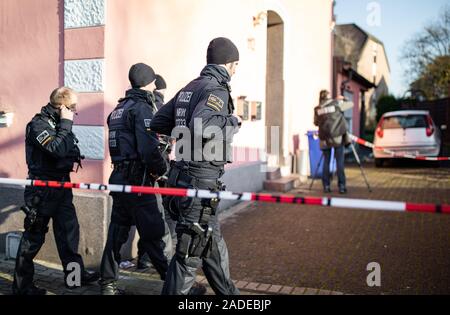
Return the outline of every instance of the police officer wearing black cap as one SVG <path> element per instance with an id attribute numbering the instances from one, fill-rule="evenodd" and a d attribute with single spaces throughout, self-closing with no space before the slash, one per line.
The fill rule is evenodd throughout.
<path id="1" fill-rule="evenodd" d="M 239 61 L 239 53 L 237 48 L 228 38 L 216 38 L 210 42 L 207 53 L 207 64 L 198 77 L 176 94 L 174 98 L 161 108 L 151 122 L 151 129 L 156 132 L 173 136 L 177 139 L 176 150 L 177 162 L 172 164 L 167 183 L 172 187 L 204 189 L 214 191 L 219 191 L 225 189 L 219 179 L 224 173 L 224 166 L 231 161 L 231 142 L 240 125 L 240 119 L 233 115 L 234 108 L 229 83 Z M 166 207 L 177 222 L 177 240 L 176 253 L 170 264 L 162 294 L 173 295 L 187 295 L 194 282 L 197 269 L 201 266 L 209 283 L 216 294 L 225 295 L 235 295 L 239 294 L 230 277 L 228 251 L 219 227 L 217 216 L 218 200 L 213 200 L 194 198 L 170 197 L 165 199 Z M 202 133 L 207 128 L 216 130 L 215 134 Z M 210 153 L 204 153 L 211 147 L 216 147 Z"/>
<path id="2" fill-rule="evenodd" d="M 155 101 L 157 109 L 158 110 L 164 105 L 164 101 L 165 91 L 167 89 L 167 85 L 165 80 L 161 75 L 157 74 L 156 77 L 154 94 L 155 96 Z"/>
<path id="3" fill-rule="evenodd" d="M 159 142 L 156 134 L 150 130 L 150 123 L 156 110 L 154 96 L 152 92 L 155 87 L 156 74 L 151 67 L 142 63 L 131 66 L 129 73 L 129 78 L 132 88 L 126 92 L 126 96 L 120 100 L 117 106 L 107 119 L 109 130 L 109 149 L 114 169 L 109 180 L 110 184 L 146 186 L 153 186 L 155 180 L 166 172 L 166 164 L 158 149 Z M 101 278 L 99 282 L 101 286 L 101 293 L 105 295 L 117 295 L 123 293 L 117 286 L 118 274 L 118 265 L 120 261 L 120 250 L 123 244 L 127 241 L 131 225 L 136 225 L 145 251 L 162 279 L 165 279 L 168 263 L 163 251 L 165 246 L 162 240 L 165 232 L 165 223 L 158 207 L 155 195 L 142 195 L 119 193 L 111 193 L 113 199 L 112 216 L 101 264 Z"/>
<path id="4" fill-rule="evenodd" d="M 19 295 L 46 295 L 46 290 L 35 286 L 33 282 L 34 272 L 33 260 L 38 253 L 44 243 L 50 219 L 53 221 L 53 229 L 58 252 L 64 270 L 66 287 L 72 289 L 77 286 L 76 281 L 67 281 L 68 276 L 75 270 L 81 270 L 81 285 L 96 281 L 99 277 L 98 273 L 85 270 L 82 258 L 78 252 L 79 238 L 79 225 L 73 201 L 72 189 L 37 187 L 26 187 L 24 195 L 25 204 L 22 208 L 26 215 L 24 222 L 25 231 L 22 237 L 17 254 L 13 285 L 13 293 Z M 73 170 L 75 164 L 81 165 L 82 156 L 77 145 L 78 141 L 72 131 L 73 117 L 76 110 L 77 96 L 71 88 L 61 87 L 51 93 L 49 104 L 43 107 L 40 113 L 36 114 L 26 128 L 26 160 L 29 172 L 28 178 L 36 180 L 65 181 L 70 182 L 70 174 Z M 76 263 L 79 268 L 72 269 L 71 264 Z"/>
<path id="5" fill-rule="evenodd" d="M 175 234 L 175 224 L 166 212 L 163 206 L 160 196 L 157 196 L 158 205 L 162 213 L 167 224 L 165 234 L 163 238 L 165 245 L 164 252 L 169 261 L 172 258 L 173 254 L 173 238 Z M 164 96 L 167 85 L 165 79 L 157 73 L 155 83 L 155 88 L 153 92 L 155 99 L 155 104 L 158 111 L 164 104 Z M 137 270 L 141 270 L 151 268 L 152 264 L 143 244 L 143 240 L 140 238 L 137 245 L 138 249 Z M 159 135 L 159 139 L 160 143 L 159 148 L 162 155 L 166 163 L 167 168 L 169 168 L 169 155 L 171 151 L 171 138 L 164 135 Z M 162 180 L 158 181 L 158 186 L 160 187 L 166 183 Z"/>

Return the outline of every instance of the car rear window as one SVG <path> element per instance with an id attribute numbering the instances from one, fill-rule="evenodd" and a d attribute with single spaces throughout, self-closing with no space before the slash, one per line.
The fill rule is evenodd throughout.
<path id="1" fill-rule="evenodd" d="M 427 128 L 427 120 L 425 115 L 410 115 L 406 116 L 397 116 L 385 117 L 383 123 L 383 129 L 397 129 L 420 128 Z"/>

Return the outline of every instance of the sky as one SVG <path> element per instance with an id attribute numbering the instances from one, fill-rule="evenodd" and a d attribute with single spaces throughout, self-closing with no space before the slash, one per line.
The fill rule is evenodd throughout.
<path id="1" fill-rule="evenodd" d="M 383 42 L 387 53 L 391 69 L 391 84 L 390 89 L 391 93 L 397 96 L 402 96 L 408 89 L 408 82 L 404 75 L 404 65 L 400 60 L 401 52 L 405 42 L 423 29 L 427 23 L 438 19 L 440 10 L 447 4 L 450 4 L 450 0 L 380 0 L 376 1 L 372 0 L 336 0 L 335 13 L 337 17 L 337 24 L 355 23 L 363 29 L 376 37 Z M 381 13 L 378 15 L 373 15 L 377 12 Z"/>

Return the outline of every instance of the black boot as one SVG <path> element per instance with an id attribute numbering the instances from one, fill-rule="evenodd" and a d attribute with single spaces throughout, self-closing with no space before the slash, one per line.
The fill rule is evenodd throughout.
<path id="1" fill-rule="evenodd" d="M 32 284 L 29 288 L 21 292 L 19 291 L 15 288 L 13 288 L 13 295 L 46 295 L 47 291 L 47 290 L 42 288 L 38 288 L 35 284 Z"/>
<path id="2" fill-rule="evenodd" d="M 205 295 L 207 291 L 207 290 L 206 286 L 195 281 L 188 294 L 189 295 Z"/>
<path id="3" fill-rule="evenodd" d="M 346 194 L 347 192 L 347 190 L 345 186 L 340 186 L 339 189 L 339 193 L 342 194 Z"/>
<path id="4" fill-rule="evenodd" d="M 116 282 L 109 282 L 111 283 L 104 284 L 100 284 L 101 290 L 101 295 L 125 295 L 125 293 L 123 290 L 119 289 Z"/>
<path id="5" fill-rule="evenodd" d="M 86 285 L 96 281 L 99 280 L 100 276 L 99 272 L 87 270 L 84 270 L 84 271 L 81 278 L 81 283 L 82 285 Z"/>
<path id="6" fill-rule="evenodd" d="M 100 276 L 99 272 L 87 270 L 84 270 L 81 276 L 81 286 L 89 285 L 90 284 L 98 280 L 99 280 Z M 67 283 L 67 281 L 66 276 L 64 280 L 66 288 L 71 290 L 79 288 L 78 286 L 69 286 Z"/>
<path id="7" fill-rule="evenodd" d="M 324 189 L 324 193 L 331 193 L 331 189 L 330 186 L 325 186 Z"/>
<path id="8" fill-rule="evenodd" d="M 137 268 L 138 270 L 147 269 L 152 267 L 152 264 L 147 253 L 142 254 L 144 255 L 138 257 L 138 261 Z"/>

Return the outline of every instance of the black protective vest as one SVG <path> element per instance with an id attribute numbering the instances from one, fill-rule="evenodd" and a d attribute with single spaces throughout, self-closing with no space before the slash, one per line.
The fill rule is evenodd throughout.
<path id="1" fill-rule="evenodd" d="M 174 108 L 175 108 L 174 115 L 175 113 L 175 127 L 189 127 L 190 122 L 192 118 L 192 115 L 195 110 L 196 106 L 199 102 L 204 94 L 206 94 L 214 88 L 214 87 L 208 78 L 200 77 L 188 84 L 188 85 L 178 93 L 176 101 Z M 211 87 L 207 88 L 209 84 Z"/>
<path id="2" fill-rule="evenodd" d="M 132 98 L 123 98 L 114 110 L 109 116 L 107 121 L 109 129 L 109 149 L 112 162 L 116 164 L 126 160 L 138 160 L 137 144 L 133 127 L 134 124 L 132 115 L 129 114 L 135 102 Z"/>
<path id="3" fill-rule="evenodd" d="M 326 141 L 326 140 L 345 135 L 347 132 L 347 128 L 346 121 L 344 115 L 341 110 L 338 103 L 333 101 L 321 106 L 317 107 L 315 110 L 318 117 L 319 135 L 319 139 Z"/>
<path id="4" fill-rule="evenodd" d="M 176 128 L 182 128 L 184 127 L 189 128 L 191 121 L 196 117 L 192 117 L 196 107 L 203 98 L 217 89 L 222 89 L 229 94 L 228 101 L 228 113 L 231 114 L 234 110 L 234 106 L 232 98 L 226 84 L 218 84 L 216 79 L 206 76 L 200 76 L 200 77 L 191 82 L 176 95 L 176 101 L 174 107 L 174 119 Z M 191 161 L 195 161 L 195 157 L 201 156 L 203 147 L 205 143 L 203 141 L 201 147 L 197 148 L 199 152 L 194 152 L 195 148 L 194 144 L 195 142 L 194 137 L 199 135 L 194 135 L 194 130 L 190 129 L 191 137 Z M 226 165 L 227 161 L 221 162 L 212 162 L 217 166 Z M 225 144 L 225 150 L 231 150 L 231 145 Z M 183 153 L 184 148 L 179 147 L 180 153 Z M 200 138 L 195 141 L 202 141 Z"/>

